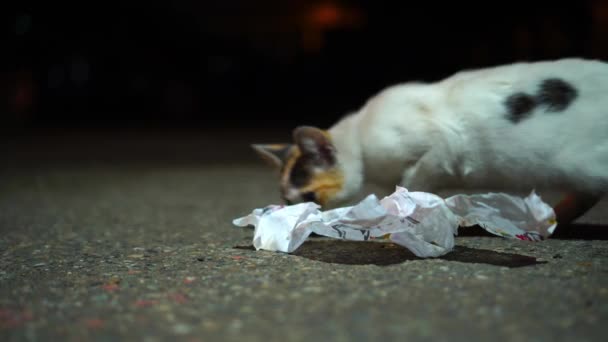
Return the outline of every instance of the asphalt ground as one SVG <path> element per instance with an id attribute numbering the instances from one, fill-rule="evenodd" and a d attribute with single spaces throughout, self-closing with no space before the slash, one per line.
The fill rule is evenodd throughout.
<path id="1" fill-rule="evenodd" d="M 253 209 L 278 201 L 278 189 L 273 173 L 250 152 L 249 142 L 274 142 L 290 136 L 288 132 L 231 130 L 216 132 L 143 132 L 47 131 L 26 136 L 7 135 L 1 141 L 0 192 L 0 339 L 4 341 L 111 341 L 122 340 L 161 341 L 170 340 L 199 341 L 299 341 L 322 340 L 340 341 L 395 340 L 605 341 L 607 333 L 608 305 L 608 200 L 604 200 L 575 223 L 547 241 L 527 242 L 492 236 L 477 228 L 461 229 L 453 251 L 441 258 L 419 259 L 404 248 L 385 242 L 354 242 L 312 237 L 293 254 L 253 250 L 251 229 L 232 226 L 232 219 L 248 214 Z M 557 199 L 553 194 L 541 194 L 550 203 Z"/>

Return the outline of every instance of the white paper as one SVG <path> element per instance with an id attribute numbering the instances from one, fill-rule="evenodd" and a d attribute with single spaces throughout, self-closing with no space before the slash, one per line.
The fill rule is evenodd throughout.
<path id="1" fill-rule="evenodd" d="M 255 226 L 253 244 L 258 249 L 290 253 L 296 250 L 313 232 L 320 235 L 339 239 L 363 241 L 378 239 L 387 239 L 408 249 L 420 257 L 437 257 L 448 253 L 454 248 L 454 239 L 459 227 L 478 225 L 489 232 L 503 237 L 531 241 L 540 241 L 549 237 L 557 225 L 554 210 L 533 192 L 524 198 L 501 193 L 490 193 L 478 195 L 457 195 L 444 199 L 434 194 L 422 192 L 410 192 L 399 185 L 394 193 L 380 200 L 374 194 L 370 195 L 356 205 L 324 211 L 320 210 L 320 206 L 312 202 L 301 203 L 289 206 L 279 205 L 271 205 L 253 210 L 249 215 L 233 220 L 234 225 L 242 227 L 251 225 Z"/>

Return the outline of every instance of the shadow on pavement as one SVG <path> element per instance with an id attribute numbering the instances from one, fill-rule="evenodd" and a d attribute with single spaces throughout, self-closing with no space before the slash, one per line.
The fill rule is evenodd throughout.
<path id="1" fill-rule="evenodd" d="M 392 243 L 375 243 L 338 240 L 327 240 L 321 237 L 320 239 L 309 239 L 292 254 L 313 260 L 330 263 L 357 265 L 366 265 L 370 264 L 382 266 L 397 264 L 410 260 L 422 260 L 405 248 Z M 487 264 L 512 268 L 527 266 L 544 263 L 533 257 L 523 255 L 470 248 L 462 246 L 456 246 L 453 251 L 439 258 L 440 259 L 459 262 Z M 608 240 L 608 225 L 581 224 L 559 225 L 550 239 L 575 240 Z M 458 236 L 477 236 L 501 238 L 488 232 L 479 226 L 459 227 Z M 234 248 L 254 250 L 253 246 L 237 246 Z"/>
<path id="2" fill-rule="evenodd" d="M 576 223 L 575 224 L 565 225 L 558 225 L 554 233 L 550 238 L 555 239 L 584 240 L 608 240 L 608 225 L 600 225 Z M 464 237 L 465 236 L 476 236 L 487 237 L 502 238 L 502 237 L 492 234 L 477 225 L 476 226 L 466 227 L 460 227 L 458 231 L 458 236 Z"/>
<path id="3" fill-rule="evenodd" d="M 590 224 L 577 223 L 569 225 L 558 225 L 554 233 L 551 238 L 555 239 L 588 240 L 608 240 L 608 225 L 599 225 Z"/>
<path id="4" fill-rule="evenodd" d="M 551 239 L 588 240 L 608 240 L 608 225 L 596 225 L 592 224 L 574 223 L 576 224 L 564 225 L 558 225 L 554 233 L 550 238 Z M 466 227 L 460 227 L 458 231 L 458 236 L 476 236 L 502 238 L 502 237 L 492 234 L 477 225 L 476 226 Z"/>
<path id="5" fill-rule="evenodd" d="M 308 240 L 303 244 L 292 254 L 298 256 L 321 262 L 354 265 L 366 265 L 370 264 L 384 266 L 402 263 L 409 260 L 423 260 L 404 247 L 391 243 L 375 243 L 338 240 Z M 544 263 L 533 257 L 523 255 L 470 248 L 462 246 L 456 246 L 453 251 L 439 258 L 445 260 L 469 263 L 477 263 L 514 268 Z M 235 246 L 239 249 L 254 249 L 253 246 Z"/>

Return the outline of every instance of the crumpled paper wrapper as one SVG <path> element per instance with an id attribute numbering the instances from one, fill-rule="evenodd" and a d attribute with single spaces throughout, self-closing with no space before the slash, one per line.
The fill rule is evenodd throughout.
<path id="1" fill-rule="evenodd" d="M 458 232 L 458 228 L 477 225 L 495 235 L 529 241 L 540 241 L 549 237 L 553 232 L 557 224 L 554 210 L 532 191 L 527 197 L 523 198 L 502 193 L 491 193 L 475 195 L 457 195 L 444 199 L 432 193 L 420 192 L 410 192 L 405 188 L 397 186 L 395 192 L 381 200 L 372 194 L 354 206 L 345 207 L 322 211 L 317 203 L 309 202 L 287 206 L 281 205 L 271 205 L 253 210 L 251 214 L 233 220 L 233 224 L 240 227 L 254 226 L 253 246 L 257 249 L 289 253 L 295 251 L 312 233 L 338 239 L 362 241 L 377 239 L 389 240 L 410 250 L 419 258 L 436 257 L 449 253 L 454 247 L 454 238 Z"/>

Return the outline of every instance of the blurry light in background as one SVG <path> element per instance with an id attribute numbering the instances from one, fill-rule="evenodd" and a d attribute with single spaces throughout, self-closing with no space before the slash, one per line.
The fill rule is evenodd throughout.
<path id="1" fill-rule="evenodd" d="M 63 85 L 64 82 L 66 77 L 65 76 L 65 72 L 63 66 L 61 65 L 56 64 L 56 65 L 51 66 L 49 70 L 48 71 L 47 80 L 47 84 L 49 88 L 54 89 L 58 88 Z"/>
<path id="2" fill-rule="evenodd" d="M 30 15 L 28 14 L 22 14 L 18 16 L 17 15 L 15 22 L 15 33 L 18 35 L 23 35 L 30 31 L 32 23 L 32 19 Z"/>
<path id="3" fill-rule="evenodd" d="M 20 77 L 19 76 L 15 94 L 15 106 L 18 111 L 23 111 L 27 110 L 30 105 L 32 101 L 32 86 L 31 73 L 27 72 Z"/>
<path id="4" fill-rule="evenodd" d="M 341 18 L 342 13 L 342 9 L 331 3 L 325 3 L 314 7 L 310 14 L 311 16 L 311 21 L 315 23 L 319 27 L 331 27 L 336 26 L 339 22 Z"/>
<path id="5" fill-rule="evenodd" d="M 331 29 L 342 28 L 351 28 L 361 26 L 363 21 L 363 12 L 357 8 L 347 7 L 331 2 L 324 2 L 312 6 L 305 16 L 303 26 L 303 45 L 304 49 L 310 52 L 316 52 L 323 48 L 324 44 L 323 37 L 324 32 Z"/>
<path id="6" fill-rule="evenodd" d="M 594 24 L 598 26 L 608 27 L 608 2 L 604 1 L 594 1 L 593 3 L 592 10 L 591 12 L 594 20 Z"/>
<path id="7" fill-rule="evenodd" d="M 10 112 L 2 113 L 0 117 L 1 124 L 6 124 L 5 120 L 17 122 L 24 122 L 29 119 L 32 113 L 32 109 L 34 105 L 35 86 L 32 70 L 18 70 L 13 74 L 14 86 L 10 102 L 11 107 Z"/>
<path id="8" fill-rule="evenodd" d="M 608 1 L 602 0 L 597 0 L 592 2 L 591 7 L 589 8 L 593 22 L 592 45 L 592 53 L 603 58 L 608 58 L 608 44 L 606 44 L 606 38 L 608 35 Z"/>
<path id="9" fill-rule="evenodd" d="M 89 77 L 89 65 L 87 61 L 82 57 L 78 57 L 73 60 L 71 67 L 70 77 L 72 81 L 75 85 L 79 87 L 88 81 Z"/>

